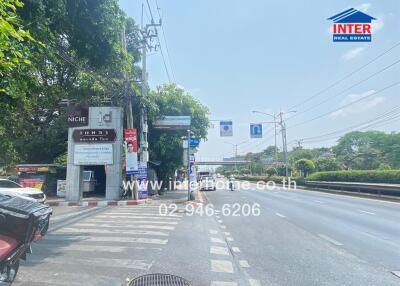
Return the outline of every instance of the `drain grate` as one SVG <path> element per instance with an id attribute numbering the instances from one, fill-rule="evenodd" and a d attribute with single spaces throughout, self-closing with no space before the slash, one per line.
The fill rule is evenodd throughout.
<path id="1" fill-rule="evenodd" d="M 173 275 L 169 274 L 162 274 L 157 273 L 153 274 L 149 274 L 141 276 L 137 278 L 136 278 L 129 283 L 129 286 L 191 286 L 191 284 L 186 280 L 178 276 Z"/>

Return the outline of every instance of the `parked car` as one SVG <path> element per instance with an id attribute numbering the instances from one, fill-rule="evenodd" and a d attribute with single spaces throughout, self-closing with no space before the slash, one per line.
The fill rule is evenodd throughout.
<path id="1" fill-rule="evenodd" d="M 35 188 L 23 187 L 17 183 L 13 181 L 6 179 L 0 179 L 0 194 L 1 194 L 13 197 L 20 197 L 41 203 L 44 203 L 46 200 L 46 195 L 40 190 Z"/>
<path id="2" fill-rule="evenodd" d="M 211 190 L 215 191 L 216 190 L 216 186 L 215 179 L 211 176 L 202 176 L 200 182 L 200 190 Z"/>

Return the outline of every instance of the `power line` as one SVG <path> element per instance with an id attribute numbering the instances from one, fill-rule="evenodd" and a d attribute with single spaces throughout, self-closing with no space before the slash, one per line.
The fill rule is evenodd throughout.
<path id="1" fill-rule="evenodd" d="M 394 49 L 400 45 L 400 42 L 397 42 L 397 43 L 374 58 L 370 61 L 353 71 L 336 81 L 327 87 L 323 89 L 299 103 L 290 107 L 289 109 L 293 109 L 303 105 L 316 97 L 342 82 L 356 73 L 363 69 Z"/>
<path id="2" fill-rule="evenodd" d="M 354 84 L 343 90 L 337 94 L 334 95 L 329 97 L 315 105 L 314 105 L 307 109 L 296 113 L 285 120 L 289 120 L 299 115 L 314 109 L 319 106 L 338 96 L 343 94 L 347 91 L 365 82 L 375 76 L 383 72 L 392 67 L 400 62 L 400 59 L 378 71 L 358 82 Z"/>
<path id="3" fill-rule="evenodd" d="M 325 116 L 333 113 L 343 109 L 354 104 L 359 102 L 372 96 L 382 92 L 395 86 L 399 84 L 400 84 L 400 81 L 398 81 L 377 91 L 360 98 L 360 99 L 353 101 L 338 108 L 332 111 L 327 112 L 315 117 L 310 119 L 291 126 L 287 128 L 291 128 L 306 124 L 310 122 L 314 121 Z"/>
<path id="4" fill-rule="evenodd" d="M 174 70 L 170 55 L 168 45 L 166 39 L 166 34 L 164 30 L 163 25 L 161 25 L 161 29 L 164 41 L 166 52 L 169 64 L 170 64 L 170 68 L 173 80 L 176 82 Z M 159 8 L 158 1 L 156 0 L 155 1 L 158 15 L 160 19 L 162 18 L 160 12 L 161 9 Z"/>
<path id="5" fill-rule="evenodd" d="M 395 111 L 400 111 L 400 105 L 374 118 L 348 127 L 331 132 L 316 136 L 304 138 L 301 140 L 306 141 L 313 141 L 313 140 L 318 138 L 323 137 L 334 135 L 340 133 L 346 132 L 353 129 L 360 127 L 364 125 L 375 121 L 387 117 L 400 114 L 400 112 L 395 113 L 397 112 Z"/>

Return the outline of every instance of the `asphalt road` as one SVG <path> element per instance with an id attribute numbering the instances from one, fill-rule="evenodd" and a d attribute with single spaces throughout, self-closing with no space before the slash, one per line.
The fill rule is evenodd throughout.
<path id="1" fill-rule="evenodd" d="M 294 285 L 298 286 L 321 285 L 400 285 L 400 279 L 390 272 L 400 270 L 400 204 L 314 192 L 277 190 L 271 191 L 252 189 L 248 190 L 203 192 L 209 203 L 206 208 L 201 204 L 177 204 L 175 210 L 162 208 L 160 213 L 159 205 L 165 203 L 174 207 L 173 202 L 160 199 L 149 205 L 118 207 L 57 209 L 51 223 L 50 232 L 44 240 L 34 245 L 33 254 L 22 264 L 16 285 L 56 285 L 101 285 L 108 286 L 127 285 L 127 281 L 141 274 L 152 273 L 169 273 L 185 277 L 195 286 L 242 286 Z"/>

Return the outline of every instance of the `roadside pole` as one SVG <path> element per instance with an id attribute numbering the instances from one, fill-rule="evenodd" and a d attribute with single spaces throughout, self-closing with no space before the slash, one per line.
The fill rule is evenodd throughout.
<path id="1" fill-rule="evenodd" d="M 187 175 L 188 173 L 188 201 L 190 201 L 191 197 L 191 188 L 190 175 L 191 171 L 190 154 L 190 145 L 191 131 L 192 130 L 188 129 L 187 140 L 188 145 L 187 152 L 187 160 L 188 164 L 187 168 L 188 172 Z"/>

